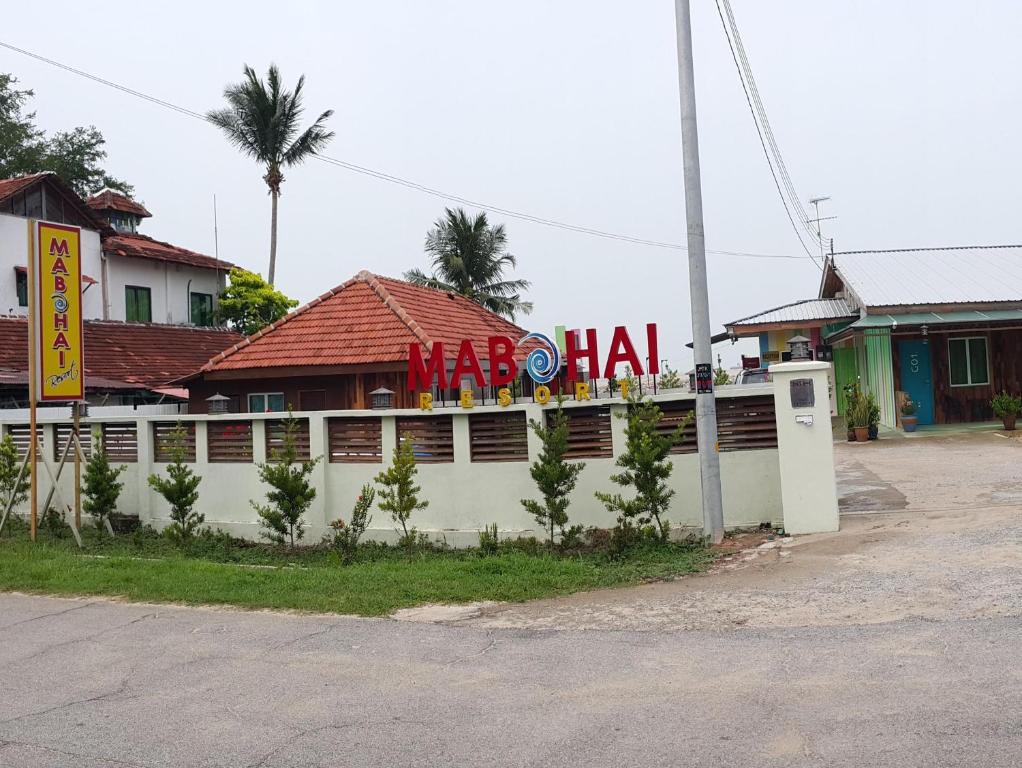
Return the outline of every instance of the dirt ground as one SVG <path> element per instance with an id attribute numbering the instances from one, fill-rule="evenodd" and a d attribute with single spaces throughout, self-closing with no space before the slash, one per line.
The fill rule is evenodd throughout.
<path id="1" fill-rule="evenodd" d="M 842 523 L 840 532 L 784 539 L 741 550 L 706 574 L 666 583 L 588 593 L 524 604 L 503 604 L 463 607 L 449 614 L 438 608 L 405 611 L 398 618 L 492 628 L 674 630 L 874 624 L 912 618 L 934 620 L 1022 616 L 1022 443 L 991 433 L 835 445 Z"/>

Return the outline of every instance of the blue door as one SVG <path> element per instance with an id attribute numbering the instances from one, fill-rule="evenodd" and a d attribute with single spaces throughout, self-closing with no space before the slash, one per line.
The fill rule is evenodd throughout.
<path id="1" fill-rule="evenodd" d="M 919 424 L 932 424 L 934 419 L 934 408 L 932 374 L 929 345 L 922 341 L 898 341 L 900 367 L 901 387 L 917 405 L 917 415 Z"/>

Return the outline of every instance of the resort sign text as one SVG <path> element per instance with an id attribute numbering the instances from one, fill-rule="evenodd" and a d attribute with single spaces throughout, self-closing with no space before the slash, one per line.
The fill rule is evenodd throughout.
<path id="1" fill-rule="evenodd" d="M 636 376 L 659 373 L 657 328 L 655 323 L 646 324 L 647 371 L 624 325 L 616 326 L 602 370 L 596 329 L 586 329 L 584 345 L 580 339 L 582 333 L 572 332 L 565 335 L 565 349 L 563 357 L 558 345 L 546 334 L 528 333 L 516 342 L 508 336 L 492 336 L 487 339 L 488 380 L 471 339 L 465 339 L 460 342 L 451 373 L 448 378 L 443 342 L 434 342 L 428 356 L 424 358 L 420 344 L 409 344 L 408 390 L 431 389 L 435 382 L 441 390 L 459 386 L 462 381 L 469 379 L 479 388 L 490 386 L 498 388 L 497 402 L 504 407 L 512 403 L 511 389 L 506 387 L 518 378 L 519 369 L 514 355 L 518 348 L 527 345 L 532 347 L 525 359 L 525 370 L 537 385 L 534 396 L 541 405 L 549 401 L 551 394 L 548 384 L 559 375 L 563 360 L 566 380 L 575 384 L 575 399 L 589 399 L 589 385 L 582 374 L 579 363 L 584 360 L 589 378 L 613 377 L 618 365 L 626 364 Z M 423 391 L 420 395 L 420 407 L 428 410 L 432 404 L 432 394 Z M 461 394 L 462 406 L 471 407 L 472 392 L 467 390 Z"/>
<path id="2" fill-rule="evenodd" d="M 33 279 L 34 323 L 37 398 L 41 401 L 72 401 L 84 399 L 84 380 L 83 371 L 84 355 L 82 302 L 81 233 L 80 228 L 37 221 L 32 268 Z"/>

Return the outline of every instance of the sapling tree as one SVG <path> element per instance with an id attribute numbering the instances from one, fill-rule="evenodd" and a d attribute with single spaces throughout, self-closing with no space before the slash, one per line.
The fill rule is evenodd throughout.
<path id="1" fill-rule="evenodd" d="M 85 464 L 82 489 L 84 500 L 82 505 L 85 512 L 94 517 L 97 529 L 102 530 L 116 508 L 117 501 L 124 484 L 117 479 L 126 469 L 125 465 L 112 467 L 104 449 L 96 448 Z"/>
<path id="2" fill-rule="evenodd" d="M 334 520 L 330 525 L 334 530 L 334 543 L 340 551 L 343 564 L 349 564 L 354 561 L 360 540 L 373 519 L 369 511 L 375 499 L 376 492 L 372 485 L 365 484 L 356 500 L 350 519 L 346 524 L 343 519 Z"/>
<path id="3" fill-rule="evenodd" d="M 268 504 L 251 503 L 260 518 L 260 523 L 265 529 L 261 535 L 277 544 L 289 544 L 292 548 L 304 535 L 304 513 L 308 510 L 316 496 L 316 490 L 310 481 L 310 477 L 315 467 L 322 457 L 303 459 L 298 458 L 297 442 L 298 422 L 289 410 L 288 418 L 284 420 L 283 447 L 274 449 L 271 453 L 269 461 L 258 465 L 258 472 L 261 480 L 269 485 L 271 489 L 266 495 Z"/>
<path id="4" fill-rule="evenodd" d="M 562 408 L 562 401 L 560 398 L 556 409 L 552 414 L 549 425 L 545 425 L 536 420 L 530 420 L 530 427 L 540 440 L 543 446 L 539 458 L 530 466 L 530 473 L 542 497 L 542 501 L 527 499 L 520 500 L 523 506 L 548 533 L 550 545 L 554 544 L 555 530 L 559 530 L 563 535 L 569 519 L 567 512 L 569 497 L 577 483 L 578 477 L 586 465 L 582 462 L 567 462 L 565 458 L 568 448 L 568 420 Z"/>
<path id="5" fill-rule="evenodd" d="M 202 479 L 185 462 L 187 454 L 186 443 L 187 434 L 180 422 L 170 435 L 169 454 L 171 461 L 167 468 L 167 478 L 154 473 L 147 478 L 149 486 L 162 495 L 171 507 L 170 516 L 173 522 L 165 529 L 165 534 L 173 541 L 182 545 L 192 538 L 204 521 L 204 515 L 193 510 L 194 506 L 198 499 L 198 487 Z"/>
<path id="6" fill-rule="evenodd" d="M 393 521 L 401 526 L 401 543 L 410 548 L 415 542 L 415 527 L 409 528 L 408 522 L 413 512 L 428 507 L 429 501 L 417 498 L 422 488 L 415 484 L 416 468 L 412 434 L 402 435 L 394 450 L 392 463 L 390 467 L 376 476 L 375 481 L 381 485 L 379 508 L 383 511 L 390 513 Z"/>
<path id="7" fill-rule="evenodd" d="M 691 412 L 676 429 L 666 433 L 658 428 L 664 414 L 653 400 L 631 398 L 626 412 L 626 449 L 615 462 L 624 471 L 610 476 L 612 481 L 623 488 L 634 488 L 635 495 L 628 500 L 620 493 L 613 494 L 597 492 L 596 497 L 612 512 L 617 514 L 619 538 L 626 539 L 637 529 L 655 523 L 662 541 L 668 541 L 670 526 L 666 518 L 675 490 L 668 487 L 667 483 L 674 466 L 668 459 L 672 448 L 684 439 L 683 432 L 692 419 Z"/>
<path id="8" fill-rule="evenodd" d="M 30 484 L 29 475 L 31 468 L 27 468 L 19 483 L 18 478 L 22 463 L 19 457 L 16 445 L 11 435 L 7 433 L 0 442 L 0 503 L 6 504 L 10 499 L 12 510 L 27 499 Z"/>

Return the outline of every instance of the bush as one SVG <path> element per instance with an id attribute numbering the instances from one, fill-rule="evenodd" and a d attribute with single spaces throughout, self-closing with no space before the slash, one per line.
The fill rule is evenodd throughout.
<path id="1" fill-rule="evenodd" d="M 666 363 L 659 379 L 659 386 L 663 389 L 681 388 L 682 384 L 682 380 L 677 370 L 671 368 Z"/>
<path id="2" fill-rule="evenodd" d="M 19 457 L 16 445 L 11 435 L 7 433 L 0 442 L 0 503 L 6 504 L 13 497 L 11 505 L 12 510 L 27 499 L 30 486 L 28 468 L 19 483 L 18 477 L 22 461 Z"/>
<path id="3" fill-rule="evenodd" d="M 379 508 L 383 511 L 391 513 L 392 521 L 401 525 L 401 535 L 399 544 L 410 550 L 419 543 L 416 529 L 407 525 L 413 512 L 427 507 L 429 502 L 418 498 L 421 487 L 415 484 L 416 468 L 412 435 L 407 434 L 402 436 L 394 450 L 392 463 L 390 467 L 376 476 L 375 481 L 381 485 Z"/>
<path id="4" fill-rule="evenodd" d="M 197 489 L 202 479 L 185 463 L 186 453 L 185 445 L 186 433 L 180 422 L 170 436 L 170 451 L 171 462 L 167 468 L 167 478 L 162 477 L 154 473 L 148 477 L 148 485 L 162 495 L 171 507 L 170 516 L 173 522 L 166 528 L 165 533 L 171 541 L 180 544 L 190 541 L 204 521 L 204 515 L 192 510 L 199 497 Z"/>
<path id="5" fill-rule="evenodd" d="M 257 465 L 260 479 L 272 488 L 267 494 L 268 504 L 251 503 L 259 516 L 261 524 L 265 529 L 261 535 L 277 544 L 288 544 L 292 549 L 304 534 L 304 515 L 315 498 L 317 492 L 308 479 L 322 456 L 299 461 L 297 453 L 296 436 L 298 425 L 289 409 L 289 416 L 284 422 L 284 448 L 272 451 L 269 462 Z"/>
<path id="6" fill-rule="evenodd" d="M 565 460 L 568 444 L 568 422 L 562 408 L 562 400 L 559 398 L 551 427 L 530 419 L 530 426 L 542 443 L 542 450 L 539 457 L 530 467 L 530 474 L 543 498 L 542 502 L 529 499 L 521 500 L 522 505 L 548 533 L 550 546 L 554 544 L 555 527 L 563 534 L 569 519 L 567 512 L 570 494 L 577 484 L 578 477 L 585 466 L 583 462 L 570 463 Z"/>
<path id="7" fill-rule="evenodd" d="M 376 491 L 370 484 L 365 484 L 362 488 L 353 508 L 350 520 L 347 524 L 340 518 L 331 523 L 331 528 L 335 530 L 333 544 L 339 550 L 343 564 L 349 564 L 353 562 L 357 553 L 359 542 L 372 520 L 369 510 L 375 499 Z"/>
<path id="8" fill-rule="evenodd" d="M 1014 396 L 1006 392 L 1002 392 L 994 396 L 991 402 L 991 406 L 994 413 L 998 418 L 1004 418 L 1005 416 L 1018 415 L 1022 410 L 1022 397 Z"/>
<path id="9" fill-rule="evenodd" d="M 125 465 L 112 467 L 105 452 L 101 447 L 93 451 L 85 466 L 82 491 L 84 498 L 82 506 L 87 513 L 94 517 L 97 529 L 103 530 L 111 515 L 116 509 L 117 501 L 124 484 L 117 479 L 126 469 Z"/>
<path id="10" fill-rule="evenodd" d="M 479 532 L 479 549 L 481 554 L 485 556 L 495 555 L 499 552 L 500 546 L 497 523 L 493 523 Z"/>
<path id="11" fill-rule="evenodd" d="M 627 420 L 626 433 L 626 449 L 616 461 L 616 465 L 625 471 L 611 476 L 611 481 L 624 488 L 635 488 L 635 496 L 626 500 L 621 493 L 612 494 L 597 492 L 596 496 L 610 511 L 618 514 L 615 535 L 617 544 L 622 546 L 644 528 L 655 522 L 661 540 L 667 542 L 671 528 L 665 517 L 676 492 L 666 482 L 672 473 L 673 465 L 668 459 L 671 449 L 682 441 L 684 429 L 691 422 L 691 413 L 671 434 L 662 434 L 657 427 L 664 416 L 661 410 L 652 400 L 632 399 L 624 416 Z"/>

